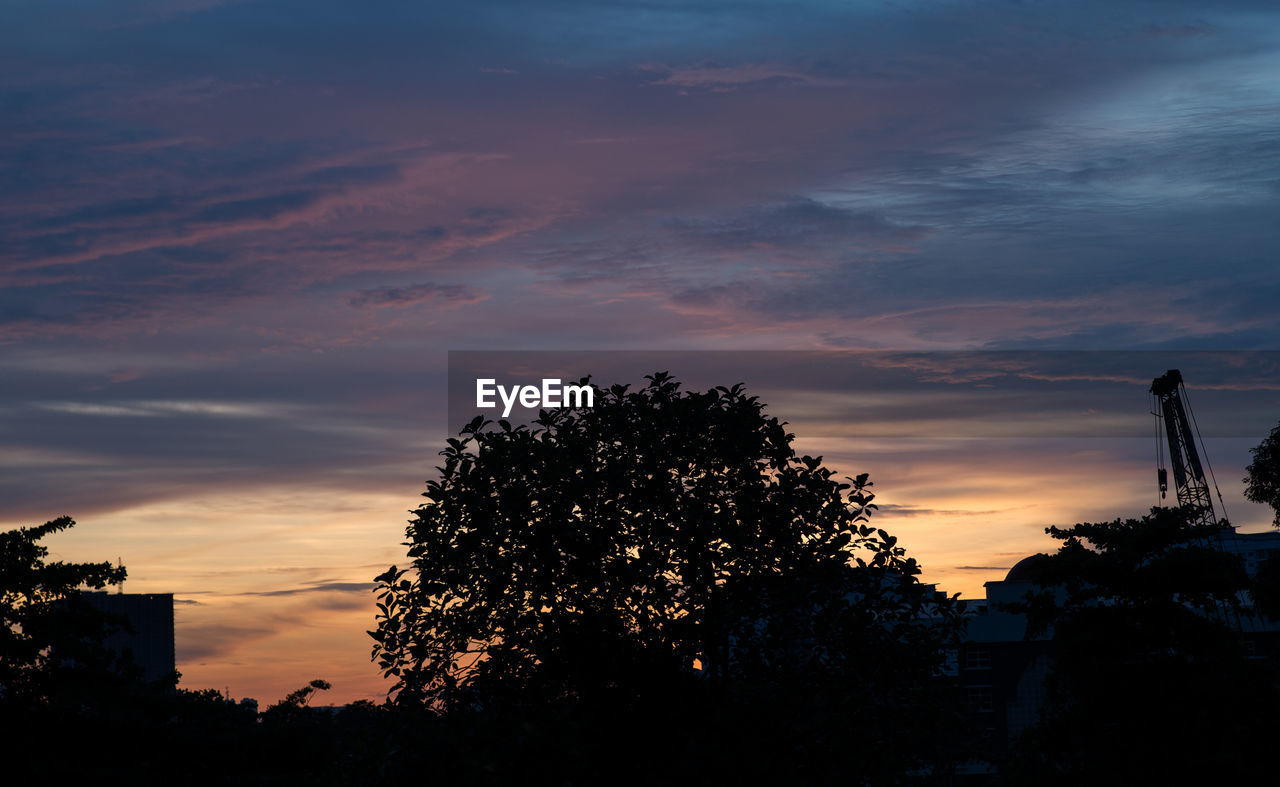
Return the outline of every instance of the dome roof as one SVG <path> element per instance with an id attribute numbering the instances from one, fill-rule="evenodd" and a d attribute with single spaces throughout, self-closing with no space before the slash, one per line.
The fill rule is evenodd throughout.
<path id="1" fill-rule="evenodd" d="M 1032 582 L 1032 566 L 1047 555 L 1041 554 L 1036 554 L 1024 558 L 1017 562 L 1014 566 L 1010 568 L 1004 580 L 1006 582 Z"/>

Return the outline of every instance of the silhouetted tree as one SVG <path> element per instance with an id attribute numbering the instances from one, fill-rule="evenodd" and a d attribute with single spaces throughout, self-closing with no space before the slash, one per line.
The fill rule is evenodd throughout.
<path id="1" fill-rule="evenodd" d="M 1267 437 L 1251 450 L 1252 461 L 1247 468 L 1245 495 L 1249 500 L 1271 506 L 1275 512 L 1274 525 L 1280 528 L 1280 426 L 1276 426 Z"/>
<path id="2" fill-rule="evenodd" d="M 1040 587 L 1026 602 L 1030 635 L 1052 633 L 1055 659 L 1040 723 L 1020 741 L 1013 771 L 1014 783 L 1069 784 L 1201 783 L 1243 780 L 1258 775 L 1259 755 L 1267 745 L 1265 720 L 1277 698 L 1273 676 L 1263 662 L 1250 662 L 1240 631 L 1240 593 L 1250 585 L 1240 558 L 1217 548 L 1218 525 L 1195 525 L 1191 509 L 1155 509 L 1142 518 L 1047 529 L 1048 534 L 1063 542 L 1057 554 L 1042 556 L 1030 566 L 1030 574 Z"/>
<path id="3" fill-rule="evenodd" d="M 333 687 L 330 683 L 322 679 L 314 679 L 305 686 L 291 692 L 283 699 L 269 707 L 266 712 L 270 713 L 274 710 L 283 711 L 289 709 L 299 710 L 309 707 L 312 697 L 319 691 L 327 691 Z"/>
<path id="4" fill-rule="evenodd" d="M 702 729 L 736 725 L 742 740 L 787 729 L 816 762 L 871 749 L 879 736 L 898 738 L 875 768 L 908 768 L 901 744 L 926 745 L 923 719 L 940 706 L 925 699 L 946 643 L 957 633 L 957 605 L 918 581 L 919 568 L 890 535 L 867 524 L 873 497 L 867 475 L 839 482 L 818 458 L 795 455 L 791 434 L 739 385 L 689 393 L 663 372 L 642 388 L 595 389 L 595 407 L 543 410 L 530 428 L 475 418 L 443 452 L 444 462 L 407 530 L 410 568 L 392 567 L 378 578 L 378 623 L 372 655 L 393 683 L 397 702 L 458 711 L 569 700 L 579 707 L 608 707 L 661 696 L 667 715 L 688 712 Z M 856 745 L 847 721 L 863 723 Z M 703 707 L 682 706 L 693 697 L 703 698 Z"/>
<path id="5" fill-rule="evenodd" d="M 8 707 L 62 701 L 77 705 L 83 704 L 91 693 L 100 693 L 121 674 L 117 656 L 103 645 L 113 621 L 81 599 L 80 588 L 100 589 L 123 582 L 126 569 L 106 563 L 45 562 L 49 549 L 37 542 L 46 536 L 74 526 L 74 520 L 65 515 L 36 527 L 24 527 L 0 533 L 0 634 L 0 700 Z"/>

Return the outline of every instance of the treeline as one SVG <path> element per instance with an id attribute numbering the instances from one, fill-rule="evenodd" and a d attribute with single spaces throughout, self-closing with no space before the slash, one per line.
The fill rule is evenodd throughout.
<path id="1" fill-rule="evenodd" d="M 655 374 L 643 388 L 595 389 L 594 408 L 544 411 L 531 426 L 475 419 L 442 451 L 443 463 L 406 531 L 408 564 L 379 575 L 372 658 L 388 679 L 389 701 L 334 708 L 311 707 L 327 683 L 315 680 L 260 713 L 216 694 L 145 683 L 101 646 L 109 622 L 92 617 L 77 600 L 77 588 L 116 584 L 124 571 L 105 564 L 48 564 L 38 538 L 72 524 L 68 518 L 3 534 L 3 640 L 0 687 L 7 769 L 23 784 L 91 777 L 101 783 L 314 784 L 816 784 L 964 784 L 1107 785 L 1270 782 L 1269 721 L 1280 703 L 1278 565 L 1267 561 L 1252 576 L 1223 542 L 1226 524 L 1197 524 L 1197 511 L 1157 508 L 1144 517 L 1047 529 L 1061 546 L 1025 567 L 1034 590 L 1014 606 L 1051 660 L 1034 724 L 1012 741 L 989 735 L 991 707 L 975 707 L 949 662 L 966 637 L 966 605 L 919 581 L 920 568 L 892 535 L 869 522 L 876 506 L 867 475 L 840 479 L 816 457 L 795 455 L 790 432 L 739 386 L 686 393 L 666 374 Z M 1280 427 L 1255 452 L 1247 494 L 1274 504 Z"/>

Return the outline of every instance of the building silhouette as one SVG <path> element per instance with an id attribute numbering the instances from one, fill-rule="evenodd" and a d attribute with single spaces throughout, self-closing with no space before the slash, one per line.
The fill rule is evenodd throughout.
<path id="1" fill-rule="evenodd" d="M 88 592 L 83 596 L 90 605 L 107 614 L 122 618 L 128 625 L 112 633 L 105 643 L 108 648 L 118 653 L 130 655 L 134 663 L 142 669 L 144 679 L 151 681 L 164 680 L 174 672 L 176 667 L 174 636 L 175 631 L 173 594 L 135 594 L 99 592 Z"/>

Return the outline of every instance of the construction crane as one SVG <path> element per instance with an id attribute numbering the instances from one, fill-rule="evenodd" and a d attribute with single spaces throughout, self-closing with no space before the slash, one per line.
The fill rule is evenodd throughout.
<path id="1" fill-rule="evenodd" d="M 1154 401 L 1158 432 L 1162 421 L 1175 483 L 1176 497 L 1179 505 L 1193 507 L 1196 511 L 1194 523 L 1200 525 L 1218 525 L 1219 521 L 1196 444 L 1198 427 L 1193 434 L 1194 416 L 1186 402 L 1186 390 L 1180 370 L 1174 369 L 1153 380 L 1150 390 Z M 1164 464 L 1159 438 L 1157 435 L 1157 474 L 1161 499 L 1165 498 L 1168 487 L 1168 474 Z M 1221 506 L 1220 491 L 1218 497 Z"/>

